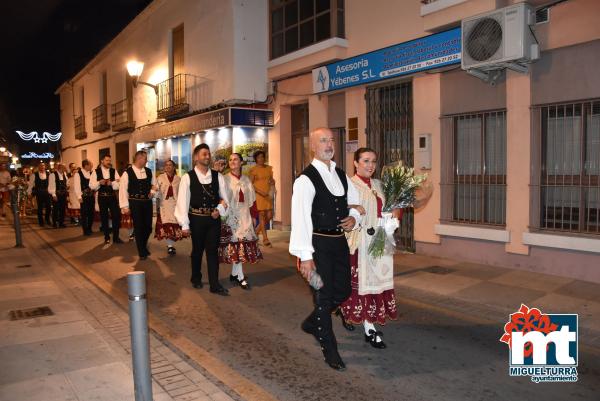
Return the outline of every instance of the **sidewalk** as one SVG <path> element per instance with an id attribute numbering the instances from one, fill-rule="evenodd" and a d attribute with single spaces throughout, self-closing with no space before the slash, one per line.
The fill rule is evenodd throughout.
<path id="1" fill-rule="evenodd" d="M 23 229 L 25 248 L 13 248 L 14 232 L 7 219 L 0 219 L 0 328 L 0 401 L 37 400 L 105 400 L 110 401 L 134 399 L 133 379 L 131 365 L 128 315 L 102 292 L 67 264 L 25 225 Z M 227 393 L 235 397 L 234 393 L 197 366 L 186 362 L 155 336 L 150 334 L 154 400 L 233 400 Z M 43 307 L 52 314 L 45 317 Z"/>

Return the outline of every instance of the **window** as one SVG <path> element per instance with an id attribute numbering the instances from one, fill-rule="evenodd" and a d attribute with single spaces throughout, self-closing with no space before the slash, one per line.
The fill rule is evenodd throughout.
<path id="1" fill-rule="evenodd" d="M 270 0 L 271 60 L 299 49 L 335 36 L 345 38 L 344 9 L 344 0 Z"/>
<path id="2" fill-rule="evenodd" d="M 600 99 L 590 102 L 545 106 L 537 107 L 537 115 L 539 119 L 539 140 L 537 145 L 541 158 L 537 171 L 540 176 L 535 180 L 540 183 L 536 199 L 539 203 L 538 228 L 543 229 L 590 234 L 600 234 Z"/>
<path id="3" fill-rule="evenodd" d="M 443 201 L 446 205 L 442 212 L 442 220 L 464 223 L 503 226 L 506 222 L 506 113 L 502 111 L 456 116 L 451 118 L 452 125 L 450 138 L 445 138 L 441 148 L 446 150 L 444 168 L 446 172 L 442 180 Z"/>

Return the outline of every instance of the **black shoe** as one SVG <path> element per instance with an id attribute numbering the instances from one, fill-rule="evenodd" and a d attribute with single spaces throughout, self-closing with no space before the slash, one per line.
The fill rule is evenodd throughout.
<path id="1" fill-rule="evenodd" d="M 336 316 L 339 316 L 343 326 L 347 331 L 353 331 L 355 330 L 355 326 L 350 323 L 347 322 L 342 313 L 340 309 L 341 308 L 338 308 L 335 313 Z"/>
<path id="2" fill-rule="evenodd" d="M 240 287 L 245 290 L 250 290 L 250 286 L 247 280 L 248 279 L 244 277 L 243 279 L 239 280 L 238 281 Z"/>
<path id="3" fill-rule="evenodd" d="M 192 283 L 193 288 L 198 289 L 202 289 L 203 287 L 203 283 L 201 282 L 197 282 L 199 283 Z"/>
<path id="4" fill-rule="evenodd" d="M 369 331 L 369 335 L 365 334 L 365 342 L 369 342 L 372 347 L 379 349 L 384 349 L 388 347 L 386 345 L 382 340 L 383 333 L 381 331 L 377 331 L 370 329 Z"/>
<path id="5" fill-rule="evenodd" d="M 133 241 L 134 239 L 134 234 L 133 233 L 129 235 L 129 241 Z"/>
<path id="6" fill-rule="evenodd" d="M 223 287 L 219 287 L 219 288 L 213 290 L 212 288 L 210 291 L 211 293 L 222 296 L 229 296 L 229 294 L 228 290 Z"/>
<path id="7" fill-rule="evenodd" d="M 105 238 L 104 243 L 106 244 L 110 244 L 111 240 L 110 242 L 110 238 Z"/>
<path id="8" fill-rule="evenodd" d="M 338 352 L 335 348 L 329 350 L 322 347 L 323 354 L 326 362 L 332 369 L 339 371 L 346 371 L 346 366 Z"/>
<path id="9" fill-rule="evenodd" d="M 91 236 L 92 234 L 92 232 L 90 231 L 85 231 L 84 234 L 86 236 Z"/>
<path id="10" fill-rule="evenodd" d="M 170 246 L 168 248 L 168 254 L 171 255 L 175 255 L 176 253 L 176 249 L 174 247 Z"/>
<path id="11" fill-rule="evenodd" d="M 122 244 L 125 242 L 120 239 L 121 238 L 117 238 L 113 240 L 113 243 L 118 244 Z"/>

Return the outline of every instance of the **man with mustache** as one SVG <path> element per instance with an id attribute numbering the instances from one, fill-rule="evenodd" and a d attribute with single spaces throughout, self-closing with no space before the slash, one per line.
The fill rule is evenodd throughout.
<path id="1" fill-rule="evenodd" d="M 360 213 L 355 209 L 348 209 L 348 204 L 355 205 L 359 203 L 359 194 L 349 178 L 333 161 L 335 139 L 332 131 L 327 128 L 318 128 L 310 133 L 310 145 L 314 158 L 311 163 L 296 180 L 293 187 L 292 206 L 292 227 L 289 248 L 290 253 L 300 259 L 300 272 L 308 280 L 315 271 L 322 277 L 323 285 L 320 289 L 314 291 L 314 310 L 302 324 L 303 331 L 313 335 L 319 342 L 327 364 L 332 368 L 340 371 L 345 370 L 345 365 L 338 352 L 336 339 L 332 327 L 331 312 L 337 308 L 348 298 L 351 292 L 351 273 L 349 261 L 349 249 L 344 232 L 355 229 L 360 221 Z"/>

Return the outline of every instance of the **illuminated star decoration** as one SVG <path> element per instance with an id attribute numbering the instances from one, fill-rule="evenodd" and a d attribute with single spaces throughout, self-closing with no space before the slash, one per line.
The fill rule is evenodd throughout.
<path id="1" fill-rule="evenodd" d="M 51 134 L 47 132 L 42 132 L 44 133 L 40 136 L 37 131 L 33 131 L 27 134 L 21 131 L 16 130 L 18 134 L 24 141 L 29 141 L 33 139 L 35 143 L 48 143 L 48 139 L 53 142 L 57 142 L 61 138 L 62 134 L 61 131 L 55 134 Z"/>

